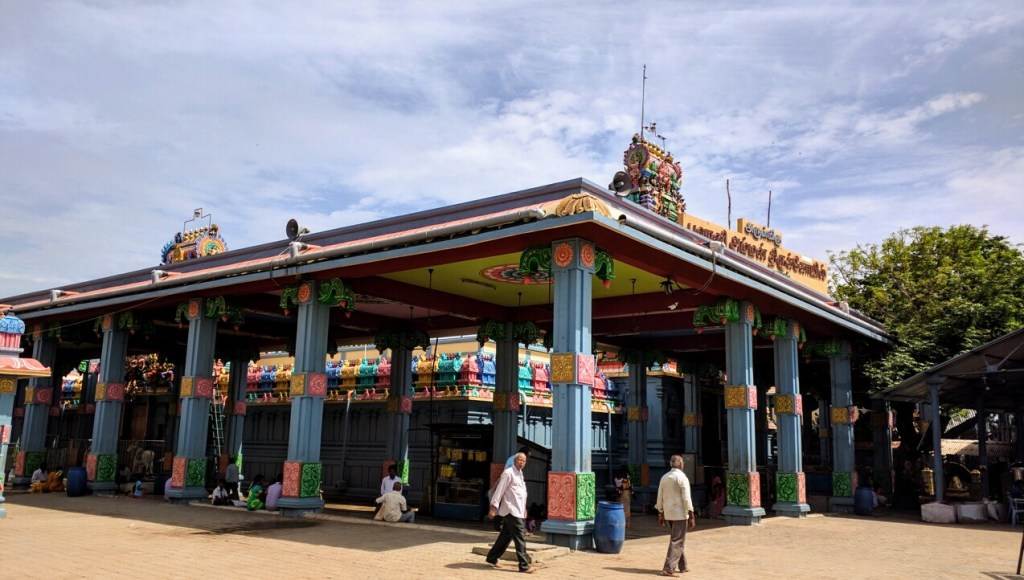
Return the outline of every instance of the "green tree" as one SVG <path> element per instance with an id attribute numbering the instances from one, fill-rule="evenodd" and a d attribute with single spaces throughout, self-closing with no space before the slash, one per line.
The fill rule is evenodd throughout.
<path id="1" fill-rule="evenodd" d="M 1024 325 L 1024 253 L 1006 238 L 990 234 L 986 228 L 961 225 L 944 230 L 937 227 L 919 227 L 894 233 L 880 244 L 870 244 L 831 256 L 834 296 L 884 324 L 895 340 L 894 346 L 879 357 L 864 362 L 863 372 L 871 382 L 872 390 L 888 387 L 934 365 Z"/>

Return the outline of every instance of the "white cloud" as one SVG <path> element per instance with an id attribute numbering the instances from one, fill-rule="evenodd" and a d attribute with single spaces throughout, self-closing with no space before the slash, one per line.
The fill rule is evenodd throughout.
<path id="1" fill-rule="evenodd" d="M 1023 227 L 993 207 L 1018 207 L 1020 80 L 1005 69 L 1024 57 L 1021 5 L 1012 2 L 965 6 L 954 3 L 919 6 L 791 3 L 771 6 L 655 4 L 641 13 L 622 3 L 463 3 L 320 4 L 304 11 L 285 4 L 237 2 L 138 3 L 119 7 L 69 2 L 12 4 L 0 21 L 0 197 L 8 226 L 0 234 L 8 272 L 0 276 L 0 296 L 154 265 L 159 249 L 195 206 L 212 210 L 232 248 L 280 238 L 288 216 L 319 230 L 581 176 L 606 184 L 638 123 L 640 66 L 648 64 L 647 121 L 655 120 L 683 165 L 689 212 L 725 222 L 724 179 L 731 179 L 735 216 L 763 217 L 769 188 L 774 195 L 772 224 L 783 228 L 794 249 L 823 258 L 824 249 L 875 239 L 902 225 L 958 219 L 981 221 L 1021 240 Z"/>

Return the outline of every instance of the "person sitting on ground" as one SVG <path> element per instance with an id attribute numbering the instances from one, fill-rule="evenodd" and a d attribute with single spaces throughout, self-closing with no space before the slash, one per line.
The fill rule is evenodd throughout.
<path id="1" fill-rule="evenodd" d="M 381 508 L 373 519 L 380 521 L 392 522 L 413 523 L 415 518 L 415 513 L 408 509 L 405 498 L 402 494 L 402 485 L 399 481 L 393 484 L 393 490 L 376 499 L 376 503 L 381 504 Z"/>
<path id="2" fill-rule="evenodd" d="M 237 456 L 232 456 L 225 470 L 225 476 L 224 478 L 226 490 L 228 491 L 229 495 L 232 500 L 239 500 L 238 487 L 240 479 L 240 471 L 237 464 Z"/>
<path id="3" fill-rule="evenodd" d="M 249 489 L 247 500 L 247 509 L 251 511 L 263 509 L 265 505 L 265 500 L 264 479 L 262 475 L 257 475 L 253 480 L 253 482 Z"/>
<path id="4" fill-rule="evenodd" d="M 223 479 L 218 479 L 217 485 L 213 491 L 211 499 L 213 505 L 232 505 L 229 492 Z"/>
<path id="5" fill-rule="evenodd" d="M 283 491 L 283 486 L 282 482 L 283 478 L 282 474 L 278 474 L 274 481 L 274 483 L 269 486 L 266 493 L 266 510 L 277 510 L 277 505 Z"/>
<path id="6" fill-rule="evenodd" d="M 33 493 L 39 493 L 43 492 L 46 486 L 48 476 L 47 476 L 46 464 L 40 464 L 40 466 L 32 473 L 30 481 L 30 491 Z"/>

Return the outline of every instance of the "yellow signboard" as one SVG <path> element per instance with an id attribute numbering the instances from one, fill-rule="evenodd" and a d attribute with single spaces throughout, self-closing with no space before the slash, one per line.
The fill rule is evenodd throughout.
<path id="1" fill-rule="evenodd" d="M 681 216 L 681 225 L 688 230 L 707 239 L 723 243 L 730 251 L 744 256 L 790 278 L 796 282 L 820 293 L 827 294 L 827 264 L 801 255 L 786 249 L 782 245 L 782 234 L 778 231 L 744 219 L 737 220 L 737 227 L 734 232 L 724 227 L 687 214 Z"/>

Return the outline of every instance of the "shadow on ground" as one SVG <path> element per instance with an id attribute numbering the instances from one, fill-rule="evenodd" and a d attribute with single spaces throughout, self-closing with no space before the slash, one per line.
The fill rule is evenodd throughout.
<path id="1" fill-rule="evenodd" d="M 487 543 L 487 538 L 455 531 L 451 533 L 435 530 L 425 530 L 415 524 L 387 524 L 372 522 L 367 518 L 367 523 L 346 523 L 308 519 L 293 519 L 266 512 L 249 512 L 245 510 L 215 509 L 185 505 L 172 505 L 159 498 L 134 499 L 122 496 L 69 498 L 62 494 L 13 494 L 8 497 L 7 507 L 41 510 L 33 513 L 15 511 L 7 517 L 45 517 L 46 511 L 95 516 L 181 528 L 162 533 L 173 535 L 189 534 L 224 535 L 235 534 L 268 538 L 277 540 L 373 552 L 382 552 L 439 543 L 462 544 L 468 545 Z M 365 527 L 388 526 L 388 533 L 366 533 Z M 65 514 L 59 517 L 59 525 L 74 525 L 73 520 Z"/>

